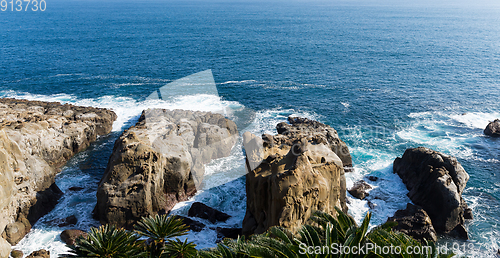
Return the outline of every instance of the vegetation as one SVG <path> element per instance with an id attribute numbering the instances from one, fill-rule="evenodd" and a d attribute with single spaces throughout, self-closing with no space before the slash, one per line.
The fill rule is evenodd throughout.
<path id="1" fill-rule="evenodd" d="M 194 257 L 211 258 L 228 258 L 271 257 L 284 258 L 365 257 L 450 257 L 454 254 L 438 254 L 434 243 L 421 243 L 405 234 L 391 231 L 393 224 L 387 223 L 369 230 L 370 212 L 366 215 L 360 226 L 349 216 L 338 209 L 336 216 L 321 212 L 316 212 L 304 226 L 295 234 L 286 229 L 279 227 L 272 227 L 266 233 L 259 235 L 254 235 L 249 238 L 241 237 L 235 240 L 226 239 L 215 248 L 197 251 L 194 244 L 177 238 L 187 233 L 187 228 L 179 218 L 164 215 L 144 218 L 136 225 L 134 232 L 130 232 L 109 226 L 102 226 L 97 229 L 92 229 L 86 238 L 79 238 L 74 246 L 70 246 L 73 257 L 161 257 L 184 258 Z M 146 236 L 147 240 L 139 239 Z M 409 255 L 408 250 L 414 252 Z"/>

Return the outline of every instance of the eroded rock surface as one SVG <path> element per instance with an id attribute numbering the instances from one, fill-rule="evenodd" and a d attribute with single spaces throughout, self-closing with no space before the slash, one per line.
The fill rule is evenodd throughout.
<path id="1" fill-rule="evenodd" d="M 0 233 L 12 244 L 17 243 L 28 231 L 32 224 L 54 207 L 62 193 L 54 183 L 54 179 L 59 170 L 74 154 L 87 148 L 98 136 L 110 133 L 116 114 L 110 110 L 88 107 L 82 107 L 66 104 L 10 99 L 0 99 Z"/>
<path id="2" fill-rule="evenodd" d="M 186 200 L 196 192 L 196 188 L 202 183 L 204 171 L 204 165 L 214 159 L 228 156 L 237 139 L 237 129 L 235 123 L 218 114 L 206 112 L 198 112 L 179 110 L 152 109 L 144 111 L 138 123 L 124 132 L 116 142 L 105 173 L 98 187 L 95 214 L 101 222 L 129 228 L 138 221 L 141 217 L 170 211 L 177 202 Z"/>
<path id="3" fill-rule="evenodd" d="M 347 146 L 341 141 L 333 128 L 318 122 L 303 118 L 288 118 L 291 124 L 281 123 L 277 125 L 278 135 L 265 135 L 261 138 L 247 132 L 243 135 L 249 173 L 246 180 L 247 208 L 242 231 L 245 235 L 262 233 L 272 226 L 281 226 L 295 231 L 306 221 L 315 210 L 319 210 L 333 214 L 336 206 L 347 212 L 346 199 L 346 186 L 344 172 L 344 166 L 351 166 L 351 160 Z"/>
<path id="4" fill-rule="evenodd" d="M 402 158 L 395 158 L 393 169 L 400 176 L 409 191 L 408 195 L 414 204 L 421 206 L 427 213 L 431 219 L 435 230 L 439 233 L 450 233 L 453 235 L 458 235 L 463 238 L 467 238 L 467 234 L 463 225 L 464 221 L 464 211 L 467 210 L 467 205 L 461 195 L 469 178 L 469 176 L 463 168 L 456 158 L 438 152 L 424 147 L 406 149 Z"/>

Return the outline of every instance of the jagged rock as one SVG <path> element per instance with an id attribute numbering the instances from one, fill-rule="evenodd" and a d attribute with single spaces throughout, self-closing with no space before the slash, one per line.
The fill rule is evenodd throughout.
<path id="1" fill-rule="evenodd" d="M 149 109 L 143 112 L 137 124 L 124 132 L 116 142 L 106 170 L 98 188 L 97 197 L 96 215 L 103 224 L 108 223 L 118 226 L 129 228 L 142 217 L 159 213 L 168 213 L 177 202 L 186 200 L 196 192 L 196 188 L 202 183 L 204 171 L 204 165 L 214 159 L 228 156 L 237 138 L 237 131 L 235 123 L 221 115 L 207 112 L 199 112 L 176 110 Z"/>
<path id="2" fill-rule="evenodd" d="M 352 196 L 361 200 L 363 200 L 366 196 L 370 195 L 365 191 L 371 189 L 372 187 L 364 181 L 363 180 L 359 180 L 361 181 L 356 182 L 351 189 L 348 190 L 348 191 Z"/>
<path id="3" fill-rule="evenodd" d="M 189 230 L 196 232 L 200 232 L 202 230 L 206 227 L 206 225 L 202 223 L 189 218 L 188 217 L 178 216 L 181 220 L 182 218 L 183 224 L 189 226 Z"/>
<path id="4" fill-rule="evenodd" d="M 427 213 L 421 207 L 408 203 L 405 210 L 398 210 L 394 215 L 387 220 L 399 223 L 397 226 L 393 227 L 393 230 L 399 231 L 411 236 L 414 238 L 423 242 L 424 239 L 435 242 L 437 241 L 437 236 L 431 220 Z"/>
<path id="5" fill-rule="evenodd" d="M 464 220 L 464 209 L 468 208 L 461 195 L 469 178 L 469 176 L 457 160 L 456 158 L 422 147 L 406 150 L 402 158 L 395 158 L 393 169 L 400 176 L 409 191 L 408 195 L 414 204 L 421 206 L 427 213 L 431 219 L 435 230 L 439 233 L 449 233 L 457 227 L 463 226 Z M 463 235 L 462 231 L 459 235 Z"/>
<path id="6" fill-rule="evenodd" d="M 376 180 L 377 182 L 379 178 L 375 176 L 368 176 L 368 178 L 369 180 L 375 182 Z"/>
<path id="7" fill-rule="evenodd" d="M 50 258 L 50 252 L 44 249 L 40 249 L 42 250 L 35 251 L 31 253 L 31 254 L 26 257 L 28 258 Z"/>
<path id="8" fill-rule="evenodd" d="M 319 210 L 330 213 L 335 215 L 335 206 L 347 212 L 344 166 L 351 164 L 350 157 L 347 147 L 338 137 L 334 129 L 318 122 L 300 118 L 289 118 L 291 125 L 281 123 L 277 125 L 278 134 L 271 137 L 266 134 L 262 139 L 248 132 L 243 135 L 243 143 L 245 148 L 248 173 L 246 177 L 247 208 L 242 231 L 246 235 L 262 233 L 272 226 L 281 226 L 295 231 L 306 221 L 315 210 Z M 344 158 L 345 163 L 337 156 L 336 151 Z"/>
<path id="9" fill-rule="evenodd" d="M 31 224 L 30 223 L 27 219 L 23 218 L 22 218 L 16 222 L 8 224 L 5 228 L 4 232 L 2 233 L 2 237 L 8 241 L 11 245 L 15 245 L 28 233 L 31 228 Z"/>
<path id="10" fill-rule="evenodd" d="M 12 250 L 10 254 L 12 258 L 22 258 L 24 255 L 22 251 L 18 250 Z M 0 257 L 4 257 L 2 256 L 0 256 Z"/>
<path id="11" fill-rule="evenodd" d="M 61 166 L 76 153 L 86 148 L 101 135 L 109 133 L 117 114 L 109 110 L 89 107 L 82 107 L 66 104 L 10 99 L 0 99 L 0 172 L 0 225 L 0 232 L 4 232 L 7 225 L 14 223 L 22 218 L 28 219 L 31 225 L 53 208 L 62 193 L 54 183 L 56 174 L 60 171 Z"/>
<path id="12" fill-rule="evenodd" d="M 216 229 L 217 235 L 217 239 L 220 240 L 224 239 L 225 238 L 237 239 L 238 237 L 242 235 L 242 228 L 227 228 L 217 227 Z"/>
<path id="13" fill-rule="evenodd" d="M 79 238 L 81 235 L 83 238 L 87 237 L 87 233 L 81 230 L 75 229 L 67 229 L 69 230 L 64 230 L 60 235 L 61 240 L 68 245 L 74 245 L 77 238 Z"/>
<path id="14" fill-rule="evenodd" d="M 194 202 L 190 208 L 188 212 L 188 216 L 193 217 L 198 217 L 204 219 L 206 219 L 212 223 L 214 223 L 218 221 L 224 222 L 231 217 L 231 216 L 225 213 L 219 211 L 202 203 L 198 202 Z"/>
<path id="15" fill-rule="evenodd" d="M 494 137 L 500 137 L 500 119 L 496 119 L 492 122 L 490 122 L 484 130 L 484 134 L 487 135 Z"/>

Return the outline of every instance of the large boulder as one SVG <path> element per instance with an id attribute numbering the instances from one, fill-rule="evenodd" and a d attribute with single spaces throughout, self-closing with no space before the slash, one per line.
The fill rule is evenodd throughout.
<path id="1" fill-rule="evenodd" d="M 56 204 L 62 193 L 55 183 L 55 177 L 62 167 L 74 154 L 85 149 L 99 136 L 110 132 L 116 115 L 113 111 L 90 107 L 83 107 L 50 102 L 33 101 L 10 99 L 0 99 L 0 234 L 8 238 L 9 242 L 16 243 L 29 229 L 37 220 L 51 210 Z"/>
<path id="2" fill-rule="evenodd" d="M 456 158 L 438 152 L 424 147 L 406 149 L 402 158 L 396 158 L 393 165 L 394 172 L 399 175 L 409 191 L 408 195 L 414 204 L 421 206 L 427 213 L 431 219 L 435 230 L 439 233 L 450 233 L 455 230 L 464 238 L 466 238 L 463 233 L 464 211 L 468 208 L 461 195 L 469 178 L 469 176 L 463 168 Z"/>
<path id="3" fill-rule="evenodd" d="M 314 211 L 318 210 L 334 214 L 336 206 L 347 212 L 346 199 L 346 189 L 344 171 L 344 166 L 351 164 L 350 157 L 346 146 L 338 137 L 336 132 L 333 128 L 315 121 L 301 118 L 289 118 L 291 125 L 282 123 L 277 125 L 278 135 L 265 135 L 261 138 L 247 132 L 243 135 L 248 173 L 246 180 L 247 206 L 242 232 L 246 235 L 263 232 L 273 226 L 281 226 L 295 231 L 307 220 Z M 345 163 L 339 158 L 336 151 L 344 157 Z"/>
<path id="4" fill-rule="evenodd" d="M 35 251 L 31 253 L 31 254 L 26 257 L 28 258 L 50 258 L 50 252 L 44 249 L 40 249 L 42 250 Z"/>
<path id="5" fill-rule="evenodd" d="M 95 214 L 102 224 L 109 223 L 117 226 L 129 228 L 141 218 L 150 215 L 169 212 L 177 202 L 186 200 L 196 192 L 196 188 L 202 183 L 204 172 L 204 165 L 214 159 L 228 156 L 237 139 L 238 134 L 235 123 L 218 114 L 207 112 L 198 112 L 179 110 L 148 109 L 144 111 L 136 125 L 125 131 L 116 142 L 105 172 L 98 186 Z"/>
<path id="6" fill-rule="evenodd" d="M 494 137 L 500 137 L 500 119 L 496 119 L 492 122 L 490 122 L 484 130 L 484 134 L 487 135 Z"/>
<path id="7" fill-rule="evenodd" d="M 411 236 L 416 239 L 422 241 L 422 244 L 426 240 L 436 242 L 437 240 L 437 236 L 431 220 L 427 213 L 421 207 L 408 203 L 405 210 L 397 210 L 394 216 L 389 218 L 387 222 L 395 222 L 399 223 L 392 229 Z"/>
<path id="8" fill-rule="evenodd" d="M 81 230 L 75 229 L 66 229 L 68 230 L 64 230 L 60 235 L 61 240 L 68 245 L 74 245 L 77 238 L 78 239 L 80 237 L 85 238 L 87 237 L 87 233 Z"/>
<path id="9" fill-rule="evenodd" d="M 372 189 L 372 187 L 364 181 L 362 180 L 355 182 L 352 188 L 347 191 L 354 197 L 358 199 L 362 200 L 370 194 L 365 191 Z"/>
<path id="10" fill-rule="evenodd" d="M 194 202 L 190 208 L 188 212 L 188 216 L 193 217 L 198 217 L 204 219 L 206 219 L 212 223 L 214 223 L 218 221 L 224 222 L 231 217 L 231 216 L 206 205 L 200 202 Z"/>

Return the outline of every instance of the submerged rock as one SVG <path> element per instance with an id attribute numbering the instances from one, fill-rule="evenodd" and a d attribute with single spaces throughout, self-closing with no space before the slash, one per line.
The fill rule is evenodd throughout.
<path id="1" fill-rule="evenodd" d="M 468 208 L 461 195 L 469 178 L 469 176 L 457 160 L 456 158 L 452 157 L 424 147 L 420 147 L 406 150 L 402 158 L 395 158 L 393 169 L 400 176 L 409 191 L 408 195 L 412 202 L 422 207 L 427 213 L 431 219 L 435 230 L 439 233 L 450 233 L 455 229 L 459 231 L 459 235 L 465 238 L 463 230 L 464 216 L 464 211 Z"/>
<path id="2" fill-rule="evenodd" d="M 247 207 L 242 230 L 245 235 L 262 233 L 272 226 L 281 226 L 295 231 L 306 221 L 315 210 L 319 210 L 334 214 L 336 206 L 347 212 L 344 166 L 351 165 L 351 159 L 347 147 L 339 138 L 335 130 L 328 126 L 318 122 L 302 118 L 289 118 L 291 125 L 281 123 L 277 125 L 278 134 L 273 136 L 265 135 L 261 138 L 247 132 L 243 135 L 248 173 L 246 179 Z M 336 153 L 342 156 L 343 161 Z"/>
<path id="3" fill-rule="evenodd" d="M 487 135 L 494 137 L 500 137 L 500 119 L 496 119 L 492 122 L 490 122 L 484 130 L 484 134 Z"/>
<path id="4" fill-rule="evenodd" d="M 97 190 L 97 203 L 95 211 L 96 215 L 103 224 L 109 223 L 117 226 L 129 228 L 144 216 L 169 212 L 177 202 L 186 200 L 196 192 L 196 188 L 202 183 L 204 172 L 204 165 L 214 159 L 228 156 L 236 140 L 238 135 L 235 123 L 218 114 L 206 112 L 198 112 L 179 110 L 150 109 L 143 112 L 137 124 L 124 132 L 115 143 L 108 165 Z"/>
<path id="5" fill-rule="evenodd" d="M 190 208 L 188 212 L 188 216 L 194 217 L 198 217 L 204 219 L 206 219 L 212 223 L 214 223 L 218 221 L 223 222 L 224 222 L 231 217 L 231 216 L 225 213 L 219 211 L 202 203 L 198 202 L 194 202 Z"/>
<path id="6" fill-rule="evenodd" d="M 392 229 L 404 233 L 413 237 L 414 238 L 423 242 L 424 239 L 435 242 L 437 241 L 437 237 L 436 232 L 432 224 L 431 218 L 428 215 L 421 207 L 408 203 L 405 210 L 399 210 L 393 215 L 395 216 L 389 218 L 388 221 L 396 222 L 399 224 Z"/>
<path id="7" fill-rule="evenodd" d="M 113 122 L 116 118 L 116 114 L 109 110 L 90 107 L 82 107 L 59 103 L 10 99 L 0 99 L 0 172 L 0 226 L 0 234 L 8 237 L 11 243 L 16 243 L 38 219 L 54 208 L 62 193 L 55 183 L 55 177 L 61 168 L 74 154 L 85 149 L 101 135 L 111 132 Z M 13 233 L 13 227 L 17 228 L 17 233 Z M 27 219 L 28 223 L 21 222 L 22 219 Z M 20 226 L 19 222 L 24 225 L 24 229 Z M 8 227 L 9 232 L 4 231 Z"/>

